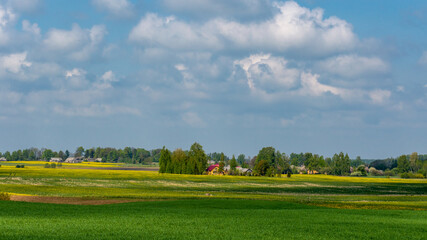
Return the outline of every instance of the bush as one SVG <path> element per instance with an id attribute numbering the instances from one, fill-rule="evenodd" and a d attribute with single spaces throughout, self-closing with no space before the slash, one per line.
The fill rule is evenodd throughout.
<path id="1" fill-rule="evenodd" d="M 391 170 L 386 170 L 384 173 L 384 175 L 388 177 L 393 176 L 395 176 L 395 173 Z"/>
<path id="2" fill-rule="evenodd" d="M 26 166 L 22 165 L 16 165 L 16 168 L 24 168 Z"/>
<path id="3" fill-rule="evenodd" d="M 288 171 L 287 176 L 289 179 L 291 177 L 291 173 L 292 172 Z"/>
<path id="4" fill-rule="evenodd" d="M 50 164 L 48 163 L 47 162 L 44 166 L 44 168 L 50 168 Z"/>
<path id="5" fill-rule="evenodd" d="M 9 201 L 10 199 L 10 194 L 4 192 L 0 192 L 0 201 Z"/>
<path id="6" fill-rule="evenodd" d="M 405 172 L 407 173 L 403 173 L 399 176 L 401 176 L 401 178 L 407 178 L 405 179 L 412 178 L 424 178 L 424 175 L 422 174 L 416 173 L 418 174 L 414 174 L 410 172 Z"/>
<path id="7" fill-rule="evenodd" d="M 381 170 L 378 170 L 373 167 L 369 168 L 369 174 L 372 176 L 383 176 L 384 174 L 385 173 Z"/>
<path id="8" fill-rule="evenodd" d="M 56 163 L 51 163 L 50 166 L 52 168 L 56 168 L 57 164 L 56 166 Z"/>
<path id="9" fill-rule="evenodd" d="M 357 171 L 352 173 L 351 172 L 350 176 L 365 176 L 361 173 L 363 172 Z"/>

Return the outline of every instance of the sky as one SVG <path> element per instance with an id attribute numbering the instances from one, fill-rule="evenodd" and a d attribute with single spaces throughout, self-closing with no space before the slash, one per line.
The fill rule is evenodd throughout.
<path id="1" fill-rule="evenodd" d="M 423 0 L 359 0 L 355 1 L 327 0 L 274 1 L 266 0 L 73 0 L 0 0 L 0 152 L 34 147 L 73 151 L 78 147 L 126 147 L 188 149 L 196 141 L 208 152 L 253 156 L 263 147 L 272 146 L 284 153 L 311 152 L 329 156 L 342 151 L 354 158 L 385 158 L 413 152 L 426 153 L 427 115 L 427 2 Z"/>

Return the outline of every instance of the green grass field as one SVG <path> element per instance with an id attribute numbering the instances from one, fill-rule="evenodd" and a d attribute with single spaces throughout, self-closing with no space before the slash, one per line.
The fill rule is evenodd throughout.
<path id="1" fill-rule="evenodd" d="M 241 200 L 219 200 L 187 200 L 131 203 L 99 206 L 80 206 L 33 203 L 0 202 L 0 239 L 7 239 L 187 239 L 425 239 L 427 232 L 427 211 L 375 210 L 360 210 L 332 209 L 279 201 Z"/>
<path id="2" fill-rule="evenodd" d="M 143 201 L 139 202 L 92 206 L 0 201 L 0 239 L 183 239 L 384 239 L 424 239 L 427 232 L 427 179 L 401 179 L 350 177 L 340 177 L 320 175 L 294 175 L 290 178 L 285 177 L 279 178 L 223 176 L 205 176 L 160 174 L 156 172 L 67 168 L 47 169 L 35 164 L 20 168 L 3 165 L 0 169 L 0 192 L 7 192 L 16 196 L 20 195 L 50 197 L 74 197 L 86 199 L 119 199 Z"/>

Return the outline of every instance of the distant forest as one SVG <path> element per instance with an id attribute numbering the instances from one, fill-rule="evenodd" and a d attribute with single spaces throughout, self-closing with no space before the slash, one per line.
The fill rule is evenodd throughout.
<path id="1" fill-rule="evenodd" d="M 263 175 L 272 175 L 292 172 L 290 173 L 313 172 L 334 175 L 346 175 L 363 176 L 369 173 L 380 175 L 395 175 L 404 173 L 423 174 L 425 178 L 427 167 L 427 154 L 421 154 L 415 153 L 402 155 L 396 158 L 390 158 L 374 160 L 370 159 L 363 159 L 358 156 L 351 160 L 348 154 L 340 153 L 335 154 L 331 157 L 326 157 L 316 154 L 308 152 L 304 153 L 296 153 L 286 154 L 276 150 L 272 147 L 266 147 L 261 149 L 257 156 L 250 157 L 243 154 L 230 156 L 226 156 L 224 153 L 216 152 L 205 154 L 201 145 L 196 142 L 189 151 L 178 149 L 172 152 L 165 148 L 159 149 L 147 150 L 143 148 L 138 148 L 126 147 L 122 149 L 110 148 L 87 148 L 79 147 L 73 152 L 66 150 L 54 151 L 50 149 L 42 148 L 43 149 L 33 148 L 0 153 L 0 157 L 9 161 L 48 161 L 52 158 L 61 158 L 63 161 L 69 157 L 84 157 L 86 160 L 91 159 L 101 158 L 103 162 L 140 164 L 148 164 L 159 163 L 161 168 L 161 172 L 197 174 L 202 174 L 204 169 L 211 163 L 221 163 L 225 166 L 248 168 L 254 169 L 254 174 Z M 195 162 L 191 159 L 195 151 L 198 155 L 198 160 Z M 179 158 L 179 166 L 171 160 Z M 161 158 L 162 154 L 169 162 L 165 163 Z M 189 170 L 190 161 L 192 166 L 196 166 L 193 170 Z M 175 165 L 172 166 L 167 166 L 168 163 Z M 174 167 L 179 170 L 173 170 Z"/>

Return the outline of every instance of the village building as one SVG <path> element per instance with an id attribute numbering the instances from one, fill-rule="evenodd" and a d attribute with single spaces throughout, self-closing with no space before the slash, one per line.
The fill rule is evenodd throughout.
<path id="1" fill-rule="evenodd" d="M 224 173 L 220 173 L 219 170 L 219 164 L 215 164 L 210 166 L 209 166 L 206 171 L 207 171 L 208 175 L 217 175 L 222 174 Z"/>
<path id="2" fill-rule="evenodd" d="M 66 159 L 65 162 L 66 163 L 81 163 L 83 160 L 83 158 L 79 157 L 70 157 Z"/>
<path id="3" fill-rule="evenodd" d="M 8 160 L 4 157 L 2 157 L 1 156 L 0 161 L 6 161 Z"/>
<path id="4" fill-rule="evenodd" d="M 63 161 L 62 158 L 52 158 L 51 157 L 50 162 L 62 162 Z"/>

